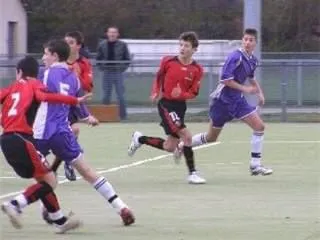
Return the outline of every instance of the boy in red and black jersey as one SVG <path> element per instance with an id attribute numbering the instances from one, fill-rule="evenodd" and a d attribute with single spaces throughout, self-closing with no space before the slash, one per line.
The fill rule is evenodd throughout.
<path id="1" fill-rule="evenodd" d="M 206 181 L 197 174 L 194 164 L 194 156 L 191 143 L 192 137 L 191 133 L 187 128 L 184 121 L 185 113 L 187 108 L 186 103 L 187 100 L 195 98 L 198 94 L 203 73 L 202 67 L 194 61 L 192 57 L 198 46 L 198 38 L 195 32 L 186 32 L 181 34 L 180 39 L 180 51 L 178 56 L 169 57 L 171 56 L 164 57 L 160 64 L 160 68 L 158 72 L 152 88 L 151 97 L 151 101 L 158 101 L 158 111 L 161 118 L 161 125 L 168 136 L 166 140 L 161 138 L 144 136 L 139 132 L 134 132 L 132 138 L 128 151 L 129 156 L 132 156 L 139 147 L 144 144 L 163 150 L 170 152 L 174 151 L 178 145 L 180 140 L 184 142 L 183 152 L 185 157 L 187 166 L 189 171 L 188 182 L 194 184 L 202 184 Z"/>
<path id="2" fill-rule="evenodd" d="M 23 178 L 33 178 L 38 182 L 28 187 L 25 191 L 9 201 L 2 204 L 1 209 L 9 218 L 14 227 L 19 228 L 23 227 L 18 216 L 22 213 L 21 209 L 40 199 L 49 211 L 49 214 L 55 224 L 59 233 L 63 233 L 80 226 L 80 221 L 68 218 L 61 212 L 57 198 L 53 190 L 56 185 L 56 180 L 55 176 L 49 169 L 46 161 L 35 148 L 32 127 L 39 104 L 39 102 L 45 101 L 55 103 L 61 103 L 75 105 L 84 100 L 89 96 L 87 95 L 78 99 L 74 97 L 57 94 L 47 93 L 46 88 L 39 80 L 35 79 L 38 73 L 38 63 L 34 58 L 26 57 L 19 62 L 17 66 L 17 80 L 7 88 L 0 90 L 0 99 L 2 106 L 1 114 L 2 112 L 1 124 L 3 128 L 3 133 L 1 136 L 1 149 L 7 161 L 18 175 Z"/>

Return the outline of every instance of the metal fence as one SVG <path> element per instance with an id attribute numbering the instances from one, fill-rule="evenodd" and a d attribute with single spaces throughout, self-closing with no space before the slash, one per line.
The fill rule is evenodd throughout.
<path id="1" fill-rule="evenodd" d="M 282 114 L 282 120 L 286 120 L 286 115 L 288 108 L 292 107 L 305 108 L 318 108 L 320 105 L 320 59 L 266 59 L 261 62 L 257 71 L 266 99 L 266 107 L 271 107 L 279 110 Z M 150 89 L 160 60 L 131 60 L 129 69 L 124 73 L 125 77 L 126 99 L 129 107 L 143 111 L 151 107 L 149 100 Z M 208 98 L 210 93 L 218 83 L 220 70 L 224 60 L 203 60 L 199 59 L 199 63 L 203 65 L 205 72 L 199 96 L 194 100 L 190 102 L 190 107 L 205 109 L 208 104 Z M 0 82 L 2 87 L 8 85 L 15 77 L 15 61 L 17 60 L 13 59 L 0 62 Z M 94 85 L 95 83 L 94 97 L 92 103 L 101 103 L 103 94 L 102 85 L 102 73 L 97 66 L 95 60 L 92 60 L 94 75 Z M 256 98 L 248 97 L 249 101 L 255 104 Z M 113 100 L 116 101 L 116 97 L 113 93 Z"/>

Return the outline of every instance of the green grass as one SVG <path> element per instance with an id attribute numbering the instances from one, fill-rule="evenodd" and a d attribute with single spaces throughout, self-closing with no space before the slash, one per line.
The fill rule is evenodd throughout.
<path id="1" fill-rule="evenodd" d="M 274 168 L 274 175 L 265 177 L 251 177 L 248 172 L 250 130 L 242 124 L 229 124 L 220 137 L 221 144 L 195 151 L 197 167 L 209 183 L 202 186 L 193 186 L 186 184 L 186 169 L 184 164 L 175 165 L 170 157 L 109 173 L 106 175 L 119 192 L 122 197 L 133 209 L 138 222 L 132 227 L 122 227 L 119 218 L 90 186 L 82 180 L 72 183 L 67 183 L 59 186 L 57 192 L 64 210 L 72 209 L 84 222 L 84 227 L 79 231 L 63 236 L 55 236 L 51 227 L 44 224 L 40 219 L 38 203 L 26 209 L 23 217 L 24 227 L 20 232 L 12 228 L 5 217 L 1 213 L 0 220 L 1 232 L 0 239 L 6 240 L 35 239 L 83 239 L 98 240 L 102 239 L 123 240 L 164 240 L 193 240 L 197 239 L 246 240 L 256 239 L 263 240 L 313 240 L 320 239 L 319 175 L 320 163 L 320 129 L 318 124 L 267 124 L 264 151 L 264 163 Z M 139 150 L 132 160 L 127 157 L 126 150 L 132 131 L 136 129 L 142 130 L 149 135 L 163 136 L 162 130 L 155 124 L 104 124 L 96 128 L 82 127 L 81 132 L 81 143 L 84 147 L 87 159 L 97 170 L 106 169 L 165 154 L 163 152 L 144 147 Z M 19 179 L 1 179 L 0 195 L 19 190 L 27 185 L 27 181 Z M 204 123 L 190 123 L 189 126 L 193 133 L 205 131 L 208 125 Z M 0 176 L 12 176 L 12 171 L 2 158 Z"/>

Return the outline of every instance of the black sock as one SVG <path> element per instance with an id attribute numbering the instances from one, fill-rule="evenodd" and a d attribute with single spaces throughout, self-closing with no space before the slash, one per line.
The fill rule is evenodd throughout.
<path id="1" fill-rule="evenodd" d="M 155 148 L 163 150 L 164 148 L 163 149 L 163 144 L 165 140 L 161 138 L 155 137 L 142 136 L 139 138 L 139 142 L 142 144 L 145 144 Z"/>
<path id="2" fill-rule="evenodd" d="M 194 155 L 192 148 L 193 147 L 188 146 L 184 146 L 183 148 L 183 152 L 186 160 L 186 164 L 188 168 L 190 174 L 191 173 L 197 171 L 195 170 Z"/>

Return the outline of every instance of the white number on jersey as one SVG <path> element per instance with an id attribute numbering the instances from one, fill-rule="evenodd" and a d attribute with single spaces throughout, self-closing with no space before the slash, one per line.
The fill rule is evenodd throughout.
<path id="1" fill-rule="evenodd" d="M 20 100 L 20 93 L 14 93 L 11 95 L 13 102 L 13 103 L 9 111 L 8 112 L 8 116 L 13 116 L 17 115 L 17 110 L 16 108 Z"/>
<path id="2" fill-rule="evenodd" d="M 64 95 L 68 95 L 68 90 L 69 92 L 70 86 L 69 85 L 64 83 L 60 83 L 60 93 Z"/>
<path id="3" fill-rule="evenodd" d="M 169 115 L 171 118 L 173 122 L 181 121 L 180 120 L 180 119 L 176 112 L 170 112 Z"/>

